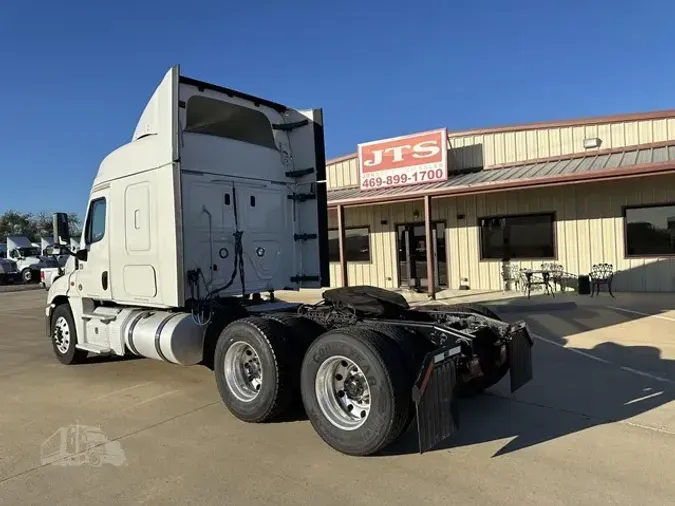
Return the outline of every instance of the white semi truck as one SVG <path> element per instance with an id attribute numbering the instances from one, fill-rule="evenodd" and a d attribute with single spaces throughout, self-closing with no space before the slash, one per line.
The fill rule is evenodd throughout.
<path id="1" fill-rule="evenodd" d="M 15 262 L 21 279 L 25 283 L 29 283 L 40 278 L 40 269 L 47 267 L 58 267 L 57 260 L 41 255 L 40 246 L 35 247 L 27 237 L 21 236 L 7 236 L 7 258 Z"/>
<path id="2" fill-rule="evenodd" d="M 91 190 L 79 249 L 49 290 L 46 311 L 46 329 L 58 361 L 66 365 L 86 360 L 88 354 L 136 355 L 185 366 L 201 364 L 212 368 L 222 401 L 235 417 L 248 422 L 269 422 L 283 415 L 297 399 L 301 401 L 317 434 L 334 449 L 352 456 L 376 453 L 396 439 L 416 419 L 421 452 L 428 449 L 457 429 L 457 396 L 475 394 L 496 383 L 510 370 L 512 391 L 531 380 L 531 339 L 524 323 L 508 324 L 484 306 L 457 306 L 441 310 L 411 309 L 400 295 L 372 287 L 351 287 L 326 290 L 322 302 L 314 305 L 287 304 L 274 300 L 274 291 L 329 286 L 323 117 L 320 109 L 302 111 L 227 88 L 182 76 L 177 66 L 169 70 L 146 105 L 129 143 L 110 153 L 101 163 Z M 69 241 L 66 214 L 54 214 L 55 244 Z M 267 302 L 259 294 L 269 292 Z"/>
<path id="3" fill-rule="evenodd" d="M 51 258 L 56 260 L 59 267 L 63 267 L 67 261 L 70 256 L 67 252 L 61 251 L 67 246 L 60 246 L 54 247 L 54 243 L 52 238 L 41 237 L 40 250 L 42 256 Z"/>

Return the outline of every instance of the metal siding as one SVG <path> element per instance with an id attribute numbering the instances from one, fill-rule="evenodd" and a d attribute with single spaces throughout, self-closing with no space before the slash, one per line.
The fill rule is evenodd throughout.
<path id="1" fill-rule="evenodd" d="M 640 144 L 649 143 L 653 142 L 652 125 L 652 121 L 639 121 L 638 124 L 638 135 Z"/>
<path id="2" fill-rule="evenodd" d="M 598 125 L 585 125 L 584 128 L 584 132 L 583 139 L 590 138 L 599 138 L 598 129 Z M 602 139 L 601 145 L 599 149 L 608 147 L 606 144 L 606 139 Z M 583 149 L 583 141 L 581 145 Z"/>
<path id="3" fill-rule="evenodd" d="M 589 150 L 585 150 L 583 146 L 584 142 L 586 130 L 584 126 L 577 127 L 573 127 L 572 132 L 572 138 L 573 142 L 572 147 L 572 151 L 575 153 L 581 151 L 591 151 Z"/>
<path id="4" fill-rule="evenodd" d="M 503 137 L 504 147 L 504 158 L 506 163 L 512 163 L 518 160 L 517 159 L 516 136 L 514 132 L 506 132 Z"/>
<path id="5" fill-rule="evenodd" d="M 539 145 L 537 137 L 537 130 L 529 130 L 526 132 L 527 154 L 527 159 L 535 159 L 539 158 L 539 149 L 538 145 Z"/>
<path id="6" fill-rule="evenodd" d="M 549 130 L 536 130 L 537 142 L 537 148 L 538 154 L 540 158 L 545 158 L 550 156 L 549 139 Z"/>
<path id="7" fill-rule="evenodd" d="M 598 130 L 597 137 L 601 139 L 603 148 L 611 148 L 616 146 L 613 142 L 611 130 L 611 124 L 603 124 L 598 126 Z"/>
<path id="8" fill-rule="evenodd" d="M 515 155 L 515 161 L 521 162 L 530 159 L 531 155 L 528 151 L 529 146 L 527 140 L 527 131 L 523 131 L 521 132 L 516 132 L 515 135 L 514 145 Z"/>
<path id="9" fill-rule="evenodd" d="M 612 143 L 612 148 L 626 146 L 625 129 L 623 123 L 610 123 L 610 128 Z"/>
<path id="10" fill-rule="evenodd" d="M 562 155 L 566 155 L 571 154 L 575 152 L 573 140 L 573 129 L 570 127 L 560 128 L 560 149 Z"/>
<path id="11" fill-rule="evenodd" d="M 359 186 L 360 182 L 359 171 L 359 167 L 358 158 L 353 158 L 355 159 L 350 160 L 349 164 L 351 177 L 351 184 Z"/>
<path id="12" fill-rule="evenodd" d="M 562 153 L 562 137 L 560 128 L 555 128 L 550 130 L 549 141 L 549 156 L 560 156 Z"/>
<path id="13" fill-rule="evenodd" d="M 471 289 L 502 290 L 500 260 L 480 261 L 480 244 L 478 218 L 486 216 L 521 214 L 539 212 L 556 212 L 555 232 L 556 236 L 557 260 L 571 274 L 587 274 L 595 263 L 608 262 L 613 264 L 617 272 L 613 287 L 618 291 L 675 291 L 675 259 L 667 258 L 643 259 L 625 259 L 623 206 L 674 202 L 675 198 L 675 174 L 622 181 L 587 184 L 438 199 L 432 199 L 433 219 L 446 221 L 446 243 L 449 287 L 459 289 L 461 278 L 468 278 Z M 373 284 L 387 288 L 396 288 L 398 284 L 398 271 L 395 226 L 401 222 L 420 221 L 423 214 L 422 200 L 412 202 L 345 209 L 346 227 L 369 225 L 371 229 L 371 262 L 360 264 L 348 263 L 349 284 Z M 340 277 L 339 264 L 331 262 L 331 286 L 338 286 Z M 522 267 L 539 268 L 542 260 L 513 261 Z M 329 227 L 333 228 L 335 219 L 331 215 Z M 465 214 L 465 219 L 457 219 L 458 214 Z M 413 217 L 414 210 L 419 212 L 418 219 Z"/>
<path id="14" fill-rule="evenodd" d="M 505 151 L 504 133 L 498 133 L 490 136 L 493 140 L 495 153 L 494 164 L 502 164 L 507 163 Z"/>
<path id="15" fill-rule="evenodd" d="M 625 145 L 637 145 L 640 141 L 638 123 L 633 121 L 634 122 L 626 122 L 624 125 L 624 136 Z"/>
<path id="16" fill-rule="evenodd" d="M 668 140 L 668 131 L 666 122 L 665 118 L 660 120 L 654 120 L 650 123 L 652 123 L 652 138 L 653 142 L 659 142 Z"/>

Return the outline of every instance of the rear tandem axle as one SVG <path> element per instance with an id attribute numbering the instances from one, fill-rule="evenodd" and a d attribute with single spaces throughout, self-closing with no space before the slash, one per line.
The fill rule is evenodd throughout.
<path id="1" fill-rule="evenodd" d="M 289 397 L 300 397 L 312 425 L 323 440 L 340 452 L 352 455 L 368 455 L 378 452 L 395 440 L 416 420 L 420 453 L 428 450 L 458 430 L 458 397 L 475 395 L 498 382 L 509 371 L 511 392 L 518 389 L 532 379 L 531 338 L 524 321 L 509 325 L 487 307 L 476 305 L 460 305 L 431 308 L 410 308 L 402 296 L 382 289 L 361 286 L 327 290 L 319 304 L 299 306 L 297 313 L 271 313 L 255 319 L 275 324 L 266 331 L 276 334 L 272 341 L 279 339 L 276 359 L 289 360 L 286 370 L 295 371 L 295 377 L 287 380 Z M 231 397 L 227 383 L 219 382 L 221 394 L 228 408 L 239 418 L 250 421 L 268 421 L 285 409 L 279 406 L 271 411 L 261 404 L 261 419 L 250 419 L 247 408 Z M 219 361 L 227 355 L 228 342 L 233 344 L 240 324 L 235 321 L 224 329 L 218 342 L 215 359 L 217 379 Z M 269 374 L 278 374 L 278 369 L 272 369 Z M 298 367 L 300 380 L 297 386 Z"/>

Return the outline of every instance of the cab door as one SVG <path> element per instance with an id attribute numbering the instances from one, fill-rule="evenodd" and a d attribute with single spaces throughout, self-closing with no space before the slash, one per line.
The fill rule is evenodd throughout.
<path id="1" fill-rule="evenodd" d="M 88 209 L 78 257 L 78 268 L 75 278 L 75 287 L 79 295 L 84 298 L 90 298 L 100 300 L 111 300 L 111 290 L 109 272 L 109 224 L 110 220 L 108 207 L 109 195 L 109 189 L 106 188 L 92 192 Z M 86 249 L 86 254 L 81 251 Z"/>

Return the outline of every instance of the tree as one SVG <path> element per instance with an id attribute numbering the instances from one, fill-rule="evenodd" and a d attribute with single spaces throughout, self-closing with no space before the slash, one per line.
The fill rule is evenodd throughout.
<path id="1" fill-rule="evenodd" d="M 22 235 L 27 236 L 30 238 L 35 235 L 35 223 L 33 213 L 23 213 L 12 209 L 7 211 L 0 216 L 0 241 L 5 242 L 8 235 Z"/>
<path id="2" fill-rule="evenodd" d="M 12 235 L 24 236 L 33 242 L 37 242 L 41 236 L 49 237 L 53 237 L 53 223 L 51 214 L 43 211 L 35 214 L 31 213 L 24 213 L 14 210 L 8 210 L 0 216 L 0 243 L 5 243 L 7 236 Z M 79 216 L 75 213 L 68 213 L 68 219 L 71 236 L 79 237 L 80 232 L 80 221 Z"/>

